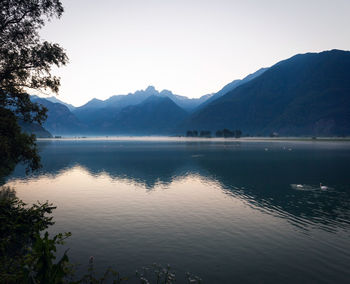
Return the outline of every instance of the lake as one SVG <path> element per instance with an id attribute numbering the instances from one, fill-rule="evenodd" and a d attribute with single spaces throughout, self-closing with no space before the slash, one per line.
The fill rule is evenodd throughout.
<path id="1" fill-rule="evenodd" d="M 350 142 L 345 142 L 213 140 L 106 138 L 102 139 L 63 139 L 38 141 L 44 167 L 37 173 L 25 177 L 23 167 L 17 167 L 7 184 L 14 187 L 18 197 L 28 203 L 48 200 L 58 207 L 54 212 L 55 225 L 49 231 L 53 233 L 71 231 L 72 235 L 66 244 L 72 262 L 81 264 L 77 273 L 85 271 L 90 256 L 94 256 L 96 272 L 101 273 L 110 265 L 124 275 L 133 275 L 136 270 L 153 263 L 170 264 L 181 284 L 187 271 L 202 278 L 204 283 L 344 283 L 350 280 Z M 320 182 L 328 188 L 320 189 Z"/>

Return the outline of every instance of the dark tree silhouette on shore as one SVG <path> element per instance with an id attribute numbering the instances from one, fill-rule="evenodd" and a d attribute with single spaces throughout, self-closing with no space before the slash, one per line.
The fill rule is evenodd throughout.
<path id="1" fill-rule="evenodd" d="M 218 137 L 221 137 L 228 138 L 232 137 L 239 138 L 242 136 L 242 131 L 238 129 L 233 131 L 230 130 L 225 128 L 226 129 L 221 130 L 217 130 L 215 134 L 217 138 Z"/>
<path id="2" fill-rule="evenodd" d="M 211 131 L 205 130 L 201 130 L 199 136 L 202 137 L 210 138 L 211 136 Z"/>
<path id="3" fill-rule="evenodd" d="M 186 137 L 193 137 L 193 132 L 190 130 L 189 129 L 186 133 Z"/>
<path id="4" fill-rule="evenodd" d="M 44 25 L 46 21 L 54 17 L 59 18 L 64 11 L 60 0 L 1 0 L 0 5 L 0 117 L 1 121 L 0 128 L 0 154 L 2 158 L 0 164 L 0 172 L 9 172 L 16 163 L 23 162 L 27 164 L 29 169 L 33 170 L 39 167 L 40 158 L 37 153 L 35 142 L 35 137 L 22 133 L 18 121 L 35 122 L 41 124 L 46 118 L 46 109 L 37 104 L 31 102 L 28 92 L 35 90 L 41 92 L 50 92 L 57 93 L 60 85 L 60 79 L 51 74 L 51 67 L 65 65 L 69 60 L 60 45 L 41 40 L 38 32 Z"/>
<path id="5" fill-rule="evenodd" d="M 235 137 L 236 138 L 240 138 L 242 135 L 242 131 L 238 129 L 234 131 L 235 135 L 234 133 Z"/>

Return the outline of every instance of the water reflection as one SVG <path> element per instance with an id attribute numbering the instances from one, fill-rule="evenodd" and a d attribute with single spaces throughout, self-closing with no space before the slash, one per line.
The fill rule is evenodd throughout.
<path id="1" fill-rule="evenodd" d="M 137 140 L 125 141 L 103 140 L 39 142 L 44 167 L 39 173 L 26 177 L 19 166 L 7 183 L 15 187 L 18 197 L 27 202 L 51 200 L 57 207 L 53 215 L 56 223 L 52 230 L 56 232 L 72 231 L 73 237 L 68 240 L 71 260 L 76 263 L 86 263 L 91 254 L 95 256 L 97 272 L 101 272 L 110 265 L 127 274 L 142 266 L 155 262 L 164 264 L 170 263 L 177 272 L 181 284 L 181 275 L 188 271 L 200 276 L 208 283 L 294 283 L 323 282 L 346 283 L 350 276 L 349 201 L 350 177 L 347 170 L 350 159 L 350 146 L 337 143 L 255 143 L 207 142 L 145 141 Z M 321 182 L 332 190 L 299 190 L 292 188 L 290 184 L 300 184 L 316 186 Z"/>
<path id="2" fill-rule="evenodd" d="M 102 175 L 116 181 L 122 180 L 145 188 L 149 191 L 160 185 L 165 187 L 188 176 L 200 176 L 204 180 L 218 183 L 220 189 L 230 196 L 242 199 L 256 209 L 285 218 L 295 225 L 305 229 L 316 225 L 320 228 L 330 231 L 344 228 L 349 225 L 350 215 L 350 178 L 347 172 L 350 156 L 349 145 L 339 143 L 276 143 L 198 142 L 179 143 L 174 141 L 160 143 L 153 141 L 71 141 L 47 141 L 39 143 L 43 166 L 42 171 L 25 179 L 22 168 L 18 167 L 10 180 L 23 179 L 30 181 L 39 179 L 43 176 L 53 179 L 69 172 L 78 166 L 88 171 L 90 175 L 97 177 Z M 293 188 L 290 184 L 306 184 L 316 186 L 321 182 L 331 188 L 325 191 L 315 190 L 310 191 Z M 81 181 L 71 180 L 73 184 Z"/>

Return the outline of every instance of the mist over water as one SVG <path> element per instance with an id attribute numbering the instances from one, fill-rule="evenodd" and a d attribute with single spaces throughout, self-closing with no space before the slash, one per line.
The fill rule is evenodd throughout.
<path id="1" fill-rule="evenodd" d="M 48 140 L 38 142 L 43 164 L 42 171 L 26 177 L 22 168 L 18 167 L 7 183 L 15 188 L 18 197 L 29 203 L 48 200 L 58 207 L 54 212 L 55 224 L 51 232 L 71 231 L 73 235 L 66 244 L 72 261 L 82 264 L 81 271 L 85 267 L 90 256 L 94 255 L 97 272 L 101 272 L 110 265 L 126 275 L 131 275 L 137 269 L 155 262 L 165 265 L 169 263 L 177 271 L 177 278 L 181 281 L 185 272 L 189 271 L 201 277 L 205 283 L 262 282 L 266 283 L 327 282 L 345 283 L 350 276 L 350 177 L 348 170 L 350 159 L 350 143 L 332 142 L 264 142 L 211 141 L 164 139 L 129 139 Z M 324 191 L 320 187 L 320 183 L 328 186 Z"/>

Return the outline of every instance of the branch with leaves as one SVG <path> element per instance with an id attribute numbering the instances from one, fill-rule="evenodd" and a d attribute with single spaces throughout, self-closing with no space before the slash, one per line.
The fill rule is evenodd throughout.
<path id="1" fill-rule="evenodd" d="M 8 168 L 19 162 L 26 162 L 32 170 L 37 168 L 40 160 L 36 150 L 34 138 L 22 133 L 15 124 L 20 121 L 42 124 L 46 118 L 46 108 L 31 101 L 28 93 L 34 91 L 44 93 L 58 93 L 60 85 L 60 78 L 52 74 L 52 66 L 60 67 L 68 63 L 68 58 L 63 48 L 57 44 L 40 40 L 39 31 L 51 18 L 60 18 L 64 10 L 60 0 L 1 0 L 0 5 L 0 118 L 2 122 L 11 122 L 8 124 L 0 123 L 0 156 L 6 155 L 13 160 L 5 160 L 0 166 L 0 172 L 8 172 L 1 169 L 3 163 Z M 29 151 L 24 152 L 19 151 L 21 147 Z"/>

